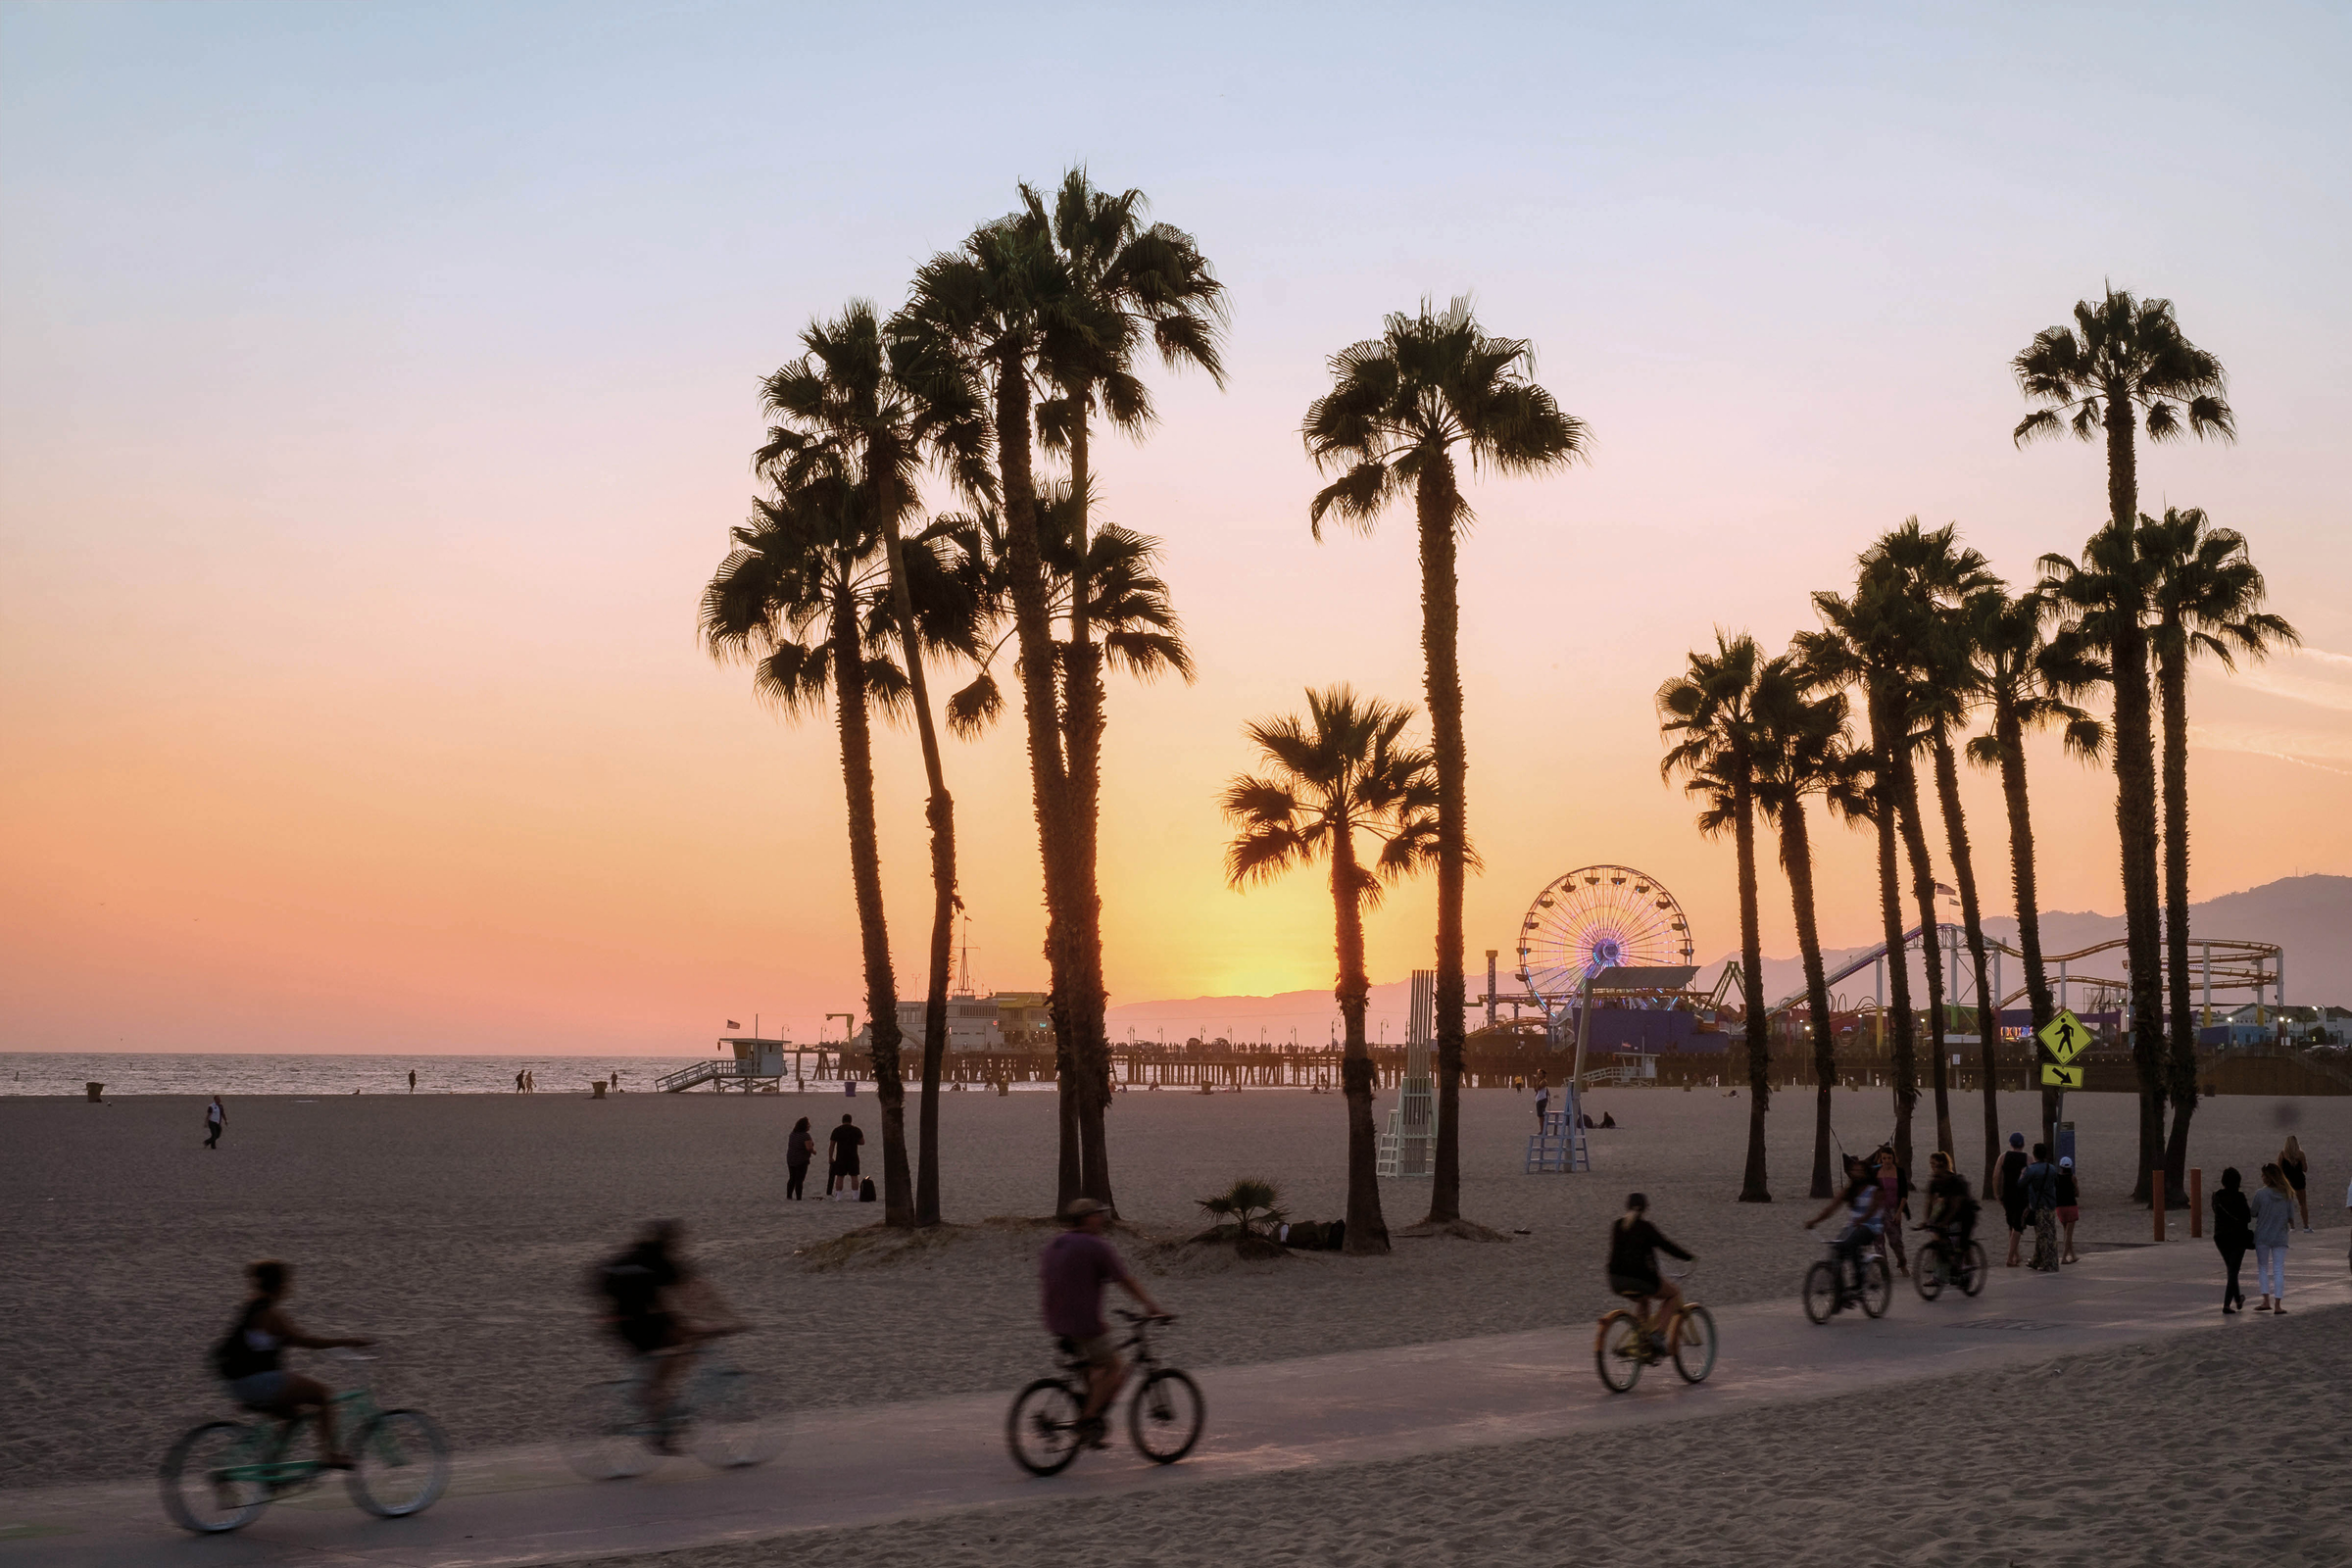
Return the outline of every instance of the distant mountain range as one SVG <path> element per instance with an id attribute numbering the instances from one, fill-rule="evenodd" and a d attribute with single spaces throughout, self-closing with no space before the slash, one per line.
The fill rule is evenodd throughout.
<path id="1" fill-rule="evenodd" d="M 2285 995 L 2289 1004 L 2352 1004 L 2352 876 L 2310 875 L 2287 878 L 2191 906 L 2191 934 L 2276 943 L 2285 950 Z M 1227 996 L 1133 1003 L 1107 1009 L 1111 1038 L 1181 1041 L 1193 1037 L 1312 1044 L 1336 1037 L 1338 1014 L 1329 987 L 1264 996 Z M 2044 951 L 2053 954 L 2077 951 L 2126 934 L 2122 915 L 2054 910 L 2040 917 Z M 1403 1041 L 1409 1004 L 1409 980 L 1374 985 L 1368 1011 L 1368 1031 L 1374 1043 Z M 1768 998 L 1775 1002 L 1803 986 L 1801 959 L 1792 956 L 1765 957 L 1763 968 Z M 2015 919 L 1987 919 L 1986 932 L 2015 946 Z M 1473 966 L 1466 989 L 1473 1002 L 1486 991 L 1483 966 Z M 1711 985 L 1729 955 L 1703 969 L 1696 984 Z M 1869 986 L 1866 974 L 1838 988 L 1851 998 Z M 1833 964 L 1865 950 L 1850 947 L 1824 955 Z M 2012 960 L 2003 982 L 2011 989 L 2022 982 Z M 1507 999 L 1513 988 L 1506 968 L 1498 989 Z"/>

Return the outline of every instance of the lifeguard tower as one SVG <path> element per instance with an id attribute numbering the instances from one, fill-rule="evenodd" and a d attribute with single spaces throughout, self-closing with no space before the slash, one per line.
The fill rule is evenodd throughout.
<path id="1" fill-rule="evenodd" d="M 1407 1026 L 1406 1062 L 1398 1105 L 1392 1109 L 1389 1129 L 1376 1137 L 1376 1173 L 1383 1178 L 1431 1178 L 1434 1174 L 1435 1118 L 1433 1083 L 1430 1068 L 1431 1047 L 1434 1030 L 1434 970 L 1416 970 L 1412 972 L 1411 1002 Z"/>
<path id="2" fill-rule="evenodd" d="M 731 1056 L 694 1063 L 657 1079 L 657 1090 L 667 1093 L 681 1092 L 709 1082 L 717 1093 L 733 1088 L 746 1092 L 777 1092 L 787 1071 L 785 1060 L 789 1043 L 781 1039 L 728 1037 L 718 1040 L 717 1045 L 731 1049 Z"/>

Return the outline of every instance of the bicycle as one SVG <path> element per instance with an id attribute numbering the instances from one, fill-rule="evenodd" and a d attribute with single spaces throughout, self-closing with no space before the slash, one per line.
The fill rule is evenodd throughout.
<path id="1" fill-rule="evenodd" d="M 1989 1275 L 1988 1260 L 1984 1247 L 1973 1239 L 1955 1255 L 1950 1240 L 1939 1234 L 1932 1233 L 1929 1241 L 1921 1248 L 1914 1271 L 1914 1285 L 1922 1298 L 1932 1301 L 1939 1296 L 1946 1285 L 1957 1285 L 1964 1296 L 1972 1298 L 1981 1293 Z"/>
<path id="2" fill-rule="evenodd" d="M 1803 1288 L 1803 1306 L 1807 1318 L 1818 1326 L 1849 1305 L 1859 1304 L 1869 1318 L 1883 1317 L 1891 1300 L 1891 1276 L 1883 1257 L 1869 1250 L 1854 1258 L 1849 1270 L 1840 1241 L 1832 1241 L 1830 1257 L 1816 1261 L 1807 1272 Z"/>
<path id="3" fill-rule="evenodd" d="M 228 1533 L 249 1524 L 269 1503 L 307 1489 L 329 1471 L 324 1459 L 292 1457 L 293 1445 L 315 1418 L 257 1415 L 253 1420 L 207 1422 L 186 1432 L 168 1452 L 159 1475 L 165 1511 L 174 1524 L 197 1534 Z M 355 1387 L 333 1396 L 341 1431 L 346 1434 L 354 1467 L 345 1473 L 347 1490 L 356 1505 L 380 1518 L 399 1518 L 421 1512 L 444 1493 L 450 1470 L 447 1439 L 429 1416 L 411 1408 L 378 1409 L 366 1372 Z M 340 1351 L 329 1353 L 349 1366 L 364 1367 L 376 1358 Z"/>
<path id="4" fill-rule="evenodd" d="M 1018 1393 L 1007 1415 L 1006 1436 L 1012 1458 L 1033 1476 L 1052 1476 L 1067 1468 L 1093 1437 L 1095 1424 L 1081 1420 L 1088 1396 L 1091 1368 L 1069 1340 L 1058 1340 L 1058 1375 L 1036 1380 Z M 1118 1348 L 1134 1351 L 1129 1418 L 1129 1433 L 1138 1450 L 1158 1464 L 1173 1464 L 1187 1455 L 1198 1442 L 1204 1422 L 1204 1402 L 1198 1385 L 1186 1372 L 1159 1364 L 1149 1336 L 1152 1323 L 1174 1321 L 1122 1310 L 1116 1316 L 1133 1326 L 1131 1335 Z M 1110 1413 L 1106 1409 L 1097 1422 L 1106 1424 Z"/>
<path id="5" fill-rule="evenodd" d="M 658 1420 L 647 1412 L 646 1392 L 655 1358 L 641 1355 L 630 1377 L 589 1384 L 575 1396 L 565 1425 L 564 1458 L 584 1480 L 629 1479 L 646 1473 L 665 1454 L 675 1452 L 681 1435 L 693 1455 L 714 1469 L 735 1469 L 766 1463 L 782 1450 L 786 1434 L 769 1379 L 734 1365 L 706 1345 L 687 1351 L 694 1363 L 680 1379 L 668 1408 Z"/>
<path id="6" fill-rule="evenodd" d="M 1671 1355 L 1678 1373 L 1690 1384 L 1702 1383 L 1714 1367 L 1719 1344 L 1711 1314 L 1703 1305 L 1685 1300 L 1660 1339 L 1659 1325 L 1650 1322 L 1646 1298 L 1628 1298 L 1636 1306 L 1614 1308 L 1599 1318 L 1594 1349 L 1596 1368 L 1603 1384 L 1613 1393 L 1627 1393 L 1637 1384 L 1643 1368 Z M 1678 1284 L 1688 1280 L 1695 1271 L 1695 1265 L 1674 1276 Z"/>

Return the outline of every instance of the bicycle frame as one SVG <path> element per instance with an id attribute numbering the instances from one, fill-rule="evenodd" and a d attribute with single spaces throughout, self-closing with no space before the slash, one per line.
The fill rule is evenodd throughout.
<path id="1" fill-rule="evenodd" d="M 315 1416 L 309 1412 L 289 1418 L 256 1412 L 241 1448 L 262 1448 L 259 1455 L 248 1462 L 223 1467 L 219 1473 L 221 1481 L 248 1482 L 267 1487 L 273 1496 L 318 1478 L 328 1470 L 322 1458 L 292 1459 L 285 1456 L 305 1429 L 315 1424 Z M 363 1387 L 333 1396 L 331 1402 L 339 1409 L 343 1432 L 357 1434 L 379 1413 L 368 1389 Z"/>

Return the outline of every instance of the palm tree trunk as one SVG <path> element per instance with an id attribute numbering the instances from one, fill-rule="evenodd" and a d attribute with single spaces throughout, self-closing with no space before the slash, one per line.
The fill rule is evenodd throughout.
<path id="1" fill-rule="evenodd" d="M 2037 886 L 2022 730 L 2012 699 L 1996 698 L 1994 731 L 2000 754 L 2000 769 L 2009 828 L 2013 889 L 2019 931 L 2019 942 L 2035 1040 L 2054 1015 L 2055 1006 L 2046 972 L 2038 924 Z M 2040 1126 L 2047 1128 L 2058 1117 L 2058 1091 L 2042 1086 Z M 1980 1191 L 1990 1195 L 1997 1177 L 1997 1137 Z M 2038 1061 L 2038 1049 L 2029 1049 L 2029 1062 Z"/>
<path id="2" fill-rule="evenodd" d="M 1072 955 L 1078 970 L 1071 1003 L 1076 1032 L 1074 1053 L 1085 1089 L 1078 1105 L 1083 1192 L 1105 1204 L 1112 1200 L 1103 1114 L 1108 1107 L 1110 1087 L 1098 860 L 1100 766 L 1103 707 L 1099 651 L 1092 639 L 1087 585 L 1091 470 L 1087 405 L 1090 391 L 1083 383 L 1071 392 L 1076 409 L 1069 435 L 1072 501 L 1078 518 L 1076 566 L 1071 593 L 1069 659 L 1062 674 L 1069 787 L 1070 862 L 1068 868 Z"/>
<path id="3" fill-rule="evenodd" d="M 1017 340 L 1001 349 L 996 369 L 994 408 L 1007 560 L 1045 894 L 1048 909 L 1048 947 L 1061 1104 L 1056 1211 L 1081 1194 L 1078 1102 L 1085 1094 L 1076 1055 L 1078 1024 L 1073 1000 L 1078 987 L 1068 899 L 1069 816 L 1048 594 L 1039 536 L 1031 450 L 1031 416 L 1025 351 Z"/>
<path id="4" fill-rule="evenodd" d="M 2164 1155 L 2163 1073 L 2166 1051 L 2159 906 L 2155 768 L 2145 633 L 2135 605 L 2116 620 L 2110 652 L 2114 694 L 2114 763 L 2118 787 L 2117 817 L 2130 972 L 2133 1059 L 2140 1092 L 2139 1145 L 2133 1198 L 2150 1200 L 2150 1173 Z M 2109 460 L 2110 526 L 2127 545 L 2127 564 L 2137 563 L 2134 427 L 2132 398 L 2108 396 L 2105 420 Z"/>
<path id="5" fill-rule="evenodd" d="M 1956 757 L 1948 733 L 1938 725 L 1934 737 L 1936 787 L 1962 910 L 1964 931 L 1974 969 L 1987 1169 L 1996 1165 L 2001 1145 L 1996 1075 L 1999 1029 L 1999 1002 L 1991 993 L 1988 958 L 1973 867 L 1973 855 L 1960 800 Z"/>
<path id="6" fill-rule="evenodd" d="M 1427 1225 L 1451 1225 L 1459 1220 L 1459 1099 L 1464 1038 L 1463 903 L 1466 857 L 1466 752 L 1458 662 L 1458 597 L 1455 527 L 1459 506 L 1451 461 L 1441 452 L 1423 468 L 1415 489 L 1422 576 L 1426 679 L 1438 782 L 1438 834 L 1435 1030 L 1439 1068 L 1432 1200 Z"/>
<path id="7" fill-rule="evenodd" d="M 1391 1249 L 1379 1193 L 1376 1132 L 1373 1118 L 1374 1071 L 1366 1038 L 1365 1023 L 1369 989 L 1360 903 L 1360 874 L 1354 855 L 1351 826 L 1342 819 L 1332 840 L 1331 885 L 1335 907 L 1335 942 L 1339 975 L 1336 997 L 1342 1013 L 1345 1035 L 1343 1078 L 1348 1140 L 1345 1251 L 1351 1254 L 1386 1254 Z"/>
<path id="8" fill-rule="evenodd" d="M 1743 1031 L 1747 1053 L 1750 1097 L 1747 1150 L 1740 1202 L 1771 1202 L 1768 1179 L 1765 1120 L 1770 1095 L 1770 1038 L 1761 969 L 1759 894 L 1755 853 L 1754 806 L 1750 762 L 1743 751 L 1736 760 L 1735 824 L 1741 934 Z"/>
<path id="9" fill-rule="evenodd" d="M 906 1151 L 900 1056 L 902 1039 L 880 880 L 870 736 L 856 598 L 845 580 L 835 591 L 831 632 L 837 725 L 842 749 L 854 891 L 861 940 L 872 1062 L 881 1123 L 884 1171 L 885 1224 L 906 1227 L 914 1223 Z"/>
<path id="10" fill-rule="evenodd" d="M 1819 936 L 1808 828 L 1801 796 L 1790 798 L 1779 815 L 1781 858 L 1790 886 L 1793 914 L 1803 962 L 1812 1031 L 1817 1088 L 1816 1129 L 1811 1197 L 1825 1200 L 1838 1191 L 1832 1155 L 1834 1100 L 1837 1078 L 1835 1026 Z"/>
<path id="11" fill-rule="evenodd" d="M 2166 940 L 2171 998 L 2171 1047 L 2167 1086 L 2174 1115 L 2164 1159 L 2168 1207 L 2186 1203 L 2185 1165 L 2190 1123 L 2198 1102 L 2196 1067 L 2197 1024 L 2190 982 L 2185 693 L 2187 651 L 2178 635 L 2168 637 L 2158 660 L 2158 684 L 2162 704 Z"/>
<path id="12" fill-rule="evenodd" d="M 1934 879 L 1920 808 L 1920 794 L 1907 745 L 1899 748 L 1896 764 L 1899 826 L 1921 921 L 1921 942 L 1927 989 L 1936 1149 L 1947 1152 L 1952 1148 L 1942 947 L 1935 902 Z"/>
<path id="13" fill-rule="evenodd" d="M 1886 959 L 1890 983 L 1886 1011 L 1893 1015 L 1889 1069 L 1895 1114 L 1894 1140 L 1898 1164 L 1911 1169 L 1912 1120 L 1917 1101 L 1916 1042 L 1900 901 L 1893 753 L 1900 729 L 1886 710 L 1890 705 L 1886 693 L 1874 687 L 1867 696 L 1874 759 L 1873 817 L 1878 839 L 1878 872 Z"/>

